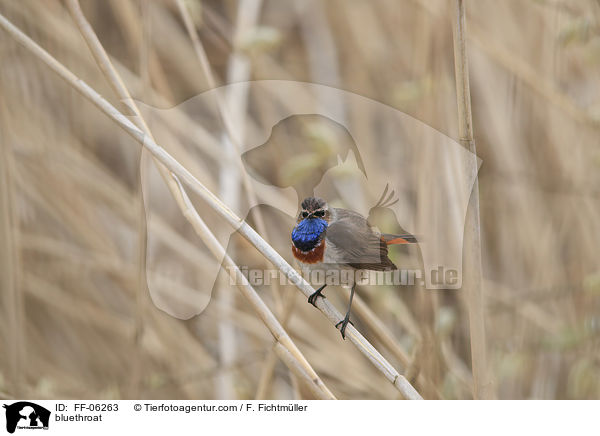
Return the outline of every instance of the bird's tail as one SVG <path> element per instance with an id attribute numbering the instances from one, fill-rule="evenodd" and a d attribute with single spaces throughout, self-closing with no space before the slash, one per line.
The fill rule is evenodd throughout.
<path id="1" fill-rule="evenodd" d="M 414 235 L 408 234 L 395 235 L 393 234 L 382 234 L 382 238 L 387 245 L 404 244 L 411 244 L 418 243 L 417 239 Z"/>

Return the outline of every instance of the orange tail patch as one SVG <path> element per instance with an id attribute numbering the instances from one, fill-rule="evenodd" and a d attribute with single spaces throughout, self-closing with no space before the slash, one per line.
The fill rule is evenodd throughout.
<path id="1" fill-rule="evenodd" d="M 384 234 L 381 239 L 388 245 L 406 244 L 410 244 L 419 243 L 416 237 L 409 234 L 399 235 Z"/>
<path id="2" fill-rule="evenodd" d="M 388 245 L 401 244 L 410 244 L 411 242 L 403 238 L 402 238 L 399 237 L 394 239 L 386 241 L 387 246 Z"/>

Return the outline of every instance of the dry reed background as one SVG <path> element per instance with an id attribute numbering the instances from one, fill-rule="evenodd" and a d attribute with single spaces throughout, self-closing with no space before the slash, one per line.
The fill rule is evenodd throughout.
<path id="1" fill-rule="evenodd" d="M 184 322 L 166 315 L 139 294 L 139 146 L 1 30 L 0 45 L 0 210 L 2 310 L 0 344 L 0 395 L 8 397 L 55 398 L 314 398 L 271 352 L 273 338 L 245 301 L 221 284 L 203 315 Z M 487 361 L 497 398 L 600 398 L 600 263 L 595 256 L 600 242 L 600 150 L 600 2 L 479 0 L 467 2 L 468 44 L 475 142 L 483 163 L 479 177 Z M 229 66 L 238 24 L 253 28 L 237 46 L 249 61 L 249 78 L 311 81 L 352 91 L 402 110 L 452 137 L 458 137 L 452 34 L 453 1 L 280 2 L 272 0 L 261 2 L 255 26 L 237 18 L 240 1 L 184 1 L 218 83 L 233 80 Z M 472 398 L 470 329 L 465 303 L 459 292 L 369 288 L 358 291 L 362 298 L 353 314 L 356 326 L 426 398 Z M 180 13 L 178 1 L 85 1 L 81 7 L 134 98 L 163 107 L 174 105 L 211 87 Z M 283 303 L 268 289 L 257 289 L 276 314 L 290 313 L 287 331 L 336 398 L 399 398 L 396 389 L 292 287 L 282 287 Z M 0 1 L 0 12 L 111 102 L 119 104 L 62 1 Z M 174 208 L 149 230 L 163 239 L 166 257 L 196 260 L 175 265 L 165 279 L 177 284 L 179 276 L 195 275 L 207 251 L 181 237 L 182 215 Z M 201 180 L 214 192 L 219 192 L 219 177 L 229 169 L 208 153 L 201 162 L 177 156 L 185 166 L 216 167 Z M 288 259 L 286 230 L 269 232 L 268 240 Z M 241 239 L 235 245 L 246 262 L 265 263 L 255 250 Z M 340 293 L 329 291 L 327 295 L 341 309 L 346 301 Z M 379 133 L 373 129 L 370 152 L 378 152 Z"/>

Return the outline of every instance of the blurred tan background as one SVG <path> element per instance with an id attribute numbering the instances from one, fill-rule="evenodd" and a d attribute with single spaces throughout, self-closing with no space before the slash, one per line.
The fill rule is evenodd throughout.
<path id="1" fill-rule="evenodd" d="M 0 396 L 8 398 L 160 398 L 183 399 L 314 398 L 272 353 L 272 336 L 224 275 L 202 287 L 202 266 L 208 251 L 189 234 L 182 213 L 166 201 L 159 220 L 142 220 L 138 144 L 7 35 L 0 30 L 0 329 Z M 482 251 L 488 363 L 495 397 L 503 399 L 600 399 L 600 201 L 600 3 L 593 0 L 471 0 L 467 2 L 468 49 L 475 139 L 482 164 L 479 174 Z M 453 2 L 441 0 L 313 1 L 187 1 L 183 2 L 206 51 L 217 85 L 241 80 L 280 79 L 319 83 L 369 97 L 406 113 L 450 137 L 458 138 L 452 34 Z M 366 307 L 355 307 L 352 318 L 356 326 L 426 399 L 472 399 L 469 321 L 461 291 L 430 291 L 414 287 L 368 286 L 357 290 Z M 81 0 L 83 10 L 133 97 L 149 105 L 168 109 L 210 88 L 175 0 Z M 400 397 L 391 384 L 290 285 L 278 289 L 256 288 L 275 313 L 291 312 L 285 323 L 292 338 L 333 393 L 342 399 L 392 399 Z M 122 111 L 62 1 L 0 0 L 0 12 Z M 169 316 L 153 304 L 138 273 L 147 223 L 151 258 L 166 260 L 161 271 L 147 275 L 178 296 L 214 295 L 203 314 L 184 321 Z M 176 158 L 202 176 L 201 181 L 215 193 L 223 192 L 223 180 L 236 175 L 219 159 L 224 151 L 206 146 Z M 264 218 L 270 243 L 289 261 L 289 223 L 266 211 Z M 247 265 L 267 266 L 258 252 L 240 237 L 233 238 L 229 249 Z M 372 138 L 368 152 L 381 153 L 386 139 L 375 125 L 366 125 Z M 347 294 L 330 289 L 326 296 L 340 309 L 345 307 Z M 413 251 L 394 254 L 403 265 L 418 263 Z M 220 144 L 220 128 L 214 124 L 205 143 Z M 208 225 L 216 225 L 218 218 L 197 203 Z"/>

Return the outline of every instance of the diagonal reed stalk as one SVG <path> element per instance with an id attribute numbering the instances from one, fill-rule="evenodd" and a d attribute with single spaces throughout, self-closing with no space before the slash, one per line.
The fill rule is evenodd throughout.
<path id="1" fill-rule="evenodd" d="M 453 22 L 453 32 L 456 90 L 458 107 L 459 137 L 461 144 L 473 154 L 474 160 L 471 167 L 474 172 L 474 184 L 469 203 L 466 218 L 464 256 L 465 262 L 463 287 L 466 291 L 466 298 L 469 316 L 471 346 L 472 368 L 474 382 L 473 393 L 475 399 L 492 399 L 492 386 L 488 374 L 486 355 L 486 344 L 482 271 L 480 231 L 479 200 L 478 182 L 476 177 L 477 165 L 475 161 L 476 149 L 473 132 L 470 89 L 466 45 L 465 0 L 456 0 L 455 7 L 455 16 Z"/>
<path id="2" fill-rule="evenodd" d="M 175 186 L 175 193 L 181 200 L 181 208 L 207 246 L 210 246 L 212 234 L 193 208 L 188 207 L 191 203 L 185 194 L 179 180 L 187 185 L 227 222 L 251 243 L 287 277 L 307 297 L 315 291 L 260 235 L 223 203 L 182 165 L 161 147 L 146 133 L 134 124 L 93 89 L 70 71 L 0 14 L 0 26 L 18 42 L 43 62 L 53 71 L 110 118 L 144 147 L 170 172 L 168 182 L 170 186 Z M 423 399 L 414 388 L 352 325 L 347 325 L 346 336 L 358 349 L 391 383 L 406 399 Z M 252 296 L 253 289 L 245 283 L 245 279 L 237 267 L 233 264 L 229 271 L 241 275 L 241 289 L 247 292 L 251 302 L 274 336 L 284 346 L 289 345 L 288 350 L 301 362 L 298 356 L 302 356 L 287 334 L 280 336 L 277 331 L 281 326 L 261 300 Z M 333 325 L 337 324 L 343 318 L 339 311 L 326 300 L 318 300 L 317 306 Z M 308 364 L 305 368 L 315 372 Z M 199 232 L 204 227 L 207 232 Z"/>
<path id="3" fill-rule="evenodd" d="M 231 98 L 236 97 L 241 101 L 247 101 L 246 96 L 242 95 L 247 89 L 233 96 L 217 94 L 216 101 L 220 120 L 225 130 L 227 140 L 233 145 L 240 156 L 242 147 L 241 142 L 241 129 L 239 125 L 239 115 L 231 103 Z M 183 0 L 177 0 L 176 4 L 201 66 L 204 75 L 208 83 L 209 90 L 217 88 L 217 83 L 211 68 L 203 45 L 196 32 L 192 18 Z M 236 38 L 240 39 L 254 24 L 261 6 L 261 2 L 253 1 L 242 2 L 239 6 L 236 29 Z M 247 59 L 235 50 L 231 55 L 228 65 L 228 81 L 232 83 L 248 81 L 250 72 Z M 229 166 L 234 164 L 233 168 L 238 169 L 242 183 L 248 197 L 252 203 L 257 203 L 257 196 L 250 181 L 248 174 L 239 158 L 231 158 L 225 163 Z M 255 213 L 255 220 L 259 233 L 265 234 L 267 230 L 261 213 Z M 279 305 L 279 294 L 275 293 L 275 298 Z"/>
<path id="4" fill-rule="evenodd" d="M 139 128 L 143 130 L 144 134 L 151 138 L 151 133 L 139 110 L 113 65 L 91 26 L 85 17 L 80 7 L 78 0 L 68 0 L 67 4 L 71 13 L 92 53 L 98 65 L 115 93 L 130 112 L 135 115 L 134 119 Z M 318 398 L 335 398 L 318 376 L 282 327 L 247 281 L 242 281 L 238 279 L 236 283 L 240 283 L 239 288 L 257 311 L 278 342 L 287 348 L 288 354 L 284 363 L 289 363 L 291 355 L 297 360 L 295 365 L 305 368 L 301 374 L 309 375 L 303 379 Z M 223 258 L 225 252 L 198 214 L 176 176 L 169 173 L 167 169 L 155 160 L 162 175 L 186 218 L 190 221 L 195 230 L 217 259 Z M 231 267 L 235 266 L 229 257 L 225 257 L 224 265 Z M 236 266 L 235 271 L 241 275 Z M 235 273 L 229 268 L 231 275 Z"/>

